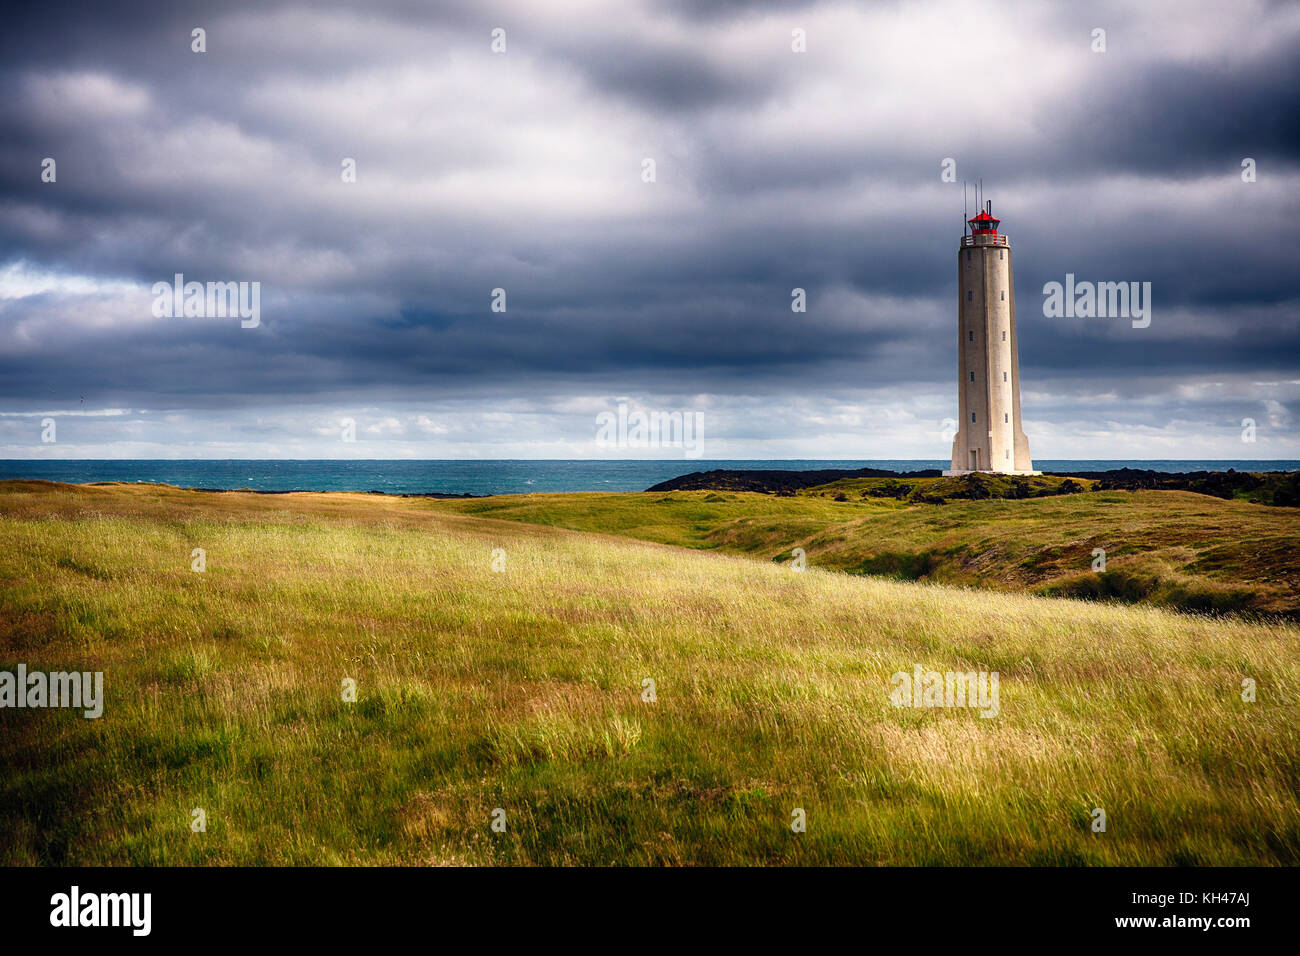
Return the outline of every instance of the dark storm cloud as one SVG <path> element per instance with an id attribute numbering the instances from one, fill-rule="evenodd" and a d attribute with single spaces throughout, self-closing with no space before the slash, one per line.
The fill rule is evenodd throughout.
<path id="1" fill-rule="evenodd" d="M 752 65 L 741 64 L 717 65 L 706 53 L 687 43 L 647 42 L 644 38 L 615 36 L 586 46 L 568 47 L 567 54 L 595 88 L 652 109 L 671 111 L 684 111 L 723 104 L 757 103 L 765 99 L 773 85 L 772 78 Z"/>
<path id="2" fill-rule="evenodd" d="M 24 409 L 68 393 L 125 406 L 204 408 L 366 395 L 377 401 L 436 395 L 532 397 L 646 391 L 731 395 L 864 387 L 949 389 L 951 321 L 961 184 L 939 183 L 940 160 L 955 157 L 961 179 L 982 177 L 1014 245 L 1024 381 L 1132 395 L 1173 410 L 1177 385 L 1240 375 L 1263 381 L 1295 379 L 1300 342 L 1294 286 L 1300 207 L 1300 22 L 1285 6 L 1231 11 L 1174 4 L 1078 11 L 1051 5 L 912 5 L 861 10 L 847 3 L 480 5 L 83 4 L 20 9 L 0 40 L 0 268 L 20 266 L 41 291 L 0 299 L 0 402 Z M 1072 325 L 1041 317 L 1041 287 L 1071 271 L 1081 279 L 1151 281 L 1156 321 L 1141 334 L 1119 322 Z M 261 280 L 263 326 L 150 318 L 148 286 L 181 271 L 191 280 Z M 136 285 L 130 294 L 76 291 L 75 277 Z M 58 158 L 58 184 L 39 182 L 42 157 Z M 489 293 L 502 286 L 510 298 L 506 315 L 489 311 Z M 357 159 L 359 182 L 339 183 L 341 158 Z M 192 27 L 208 30 L 208 53 L 189 52 Z M 492 28 L 507 29 L 508 53 L 490 53 Z M 807 289 L 809 312 L 790 312 L 792 288 Z M 790 51 L 793 28 L 807 29 L 808 53 Z M 1259 182 L 1240 181 L 1242 158 L 1258 162 Z M 1107 52 L 1089 50 L 1095 25 L 1107 28 Z M 640 181 L 645 157 L 656 161 L 656 182 Z"/>

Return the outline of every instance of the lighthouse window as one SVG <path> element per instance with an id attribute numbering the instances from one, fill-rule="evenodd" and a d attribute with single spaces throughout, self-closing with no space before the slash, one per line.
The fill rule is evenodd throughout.
<path id="1" fill-rule="evenodd" d="M 969 290 L 968 291 L 968 301 L 973 301 L 973 291 Z"/>
<path id="2" fill-rule="evenodd" d="M 1007 373 L 1008 372 L 1004 371 L 1004 382 L 1008 381 L 1007 380 Z"/>
<path id="3" fill-rule="evenodd" d="M 970 375 L 970 382 L 974 382 L 975 378 L 974 373 L 973 371 L 969 373 Z"/>
<path id="4" fill-rule="evenodd" d="M 999 250 L 999 259 L 1002 260 L 1003 258 L 1004 251 L 1003 250 Z"/>
<path id="5" fill-rule="evenodd" d="M 1008 459 L 1010 458 L 1010 454 L 1008 449 L 1005 453 L 1005 458 Z"/>
<path id="6" fill-rule="evenodd" d="M 1002 341 L 1006 341 L 1007 334 L 1005 330 L 1002 333 Z"/>
<path id="7" fill-rule="evenodd" d="M 1004 413 L 1004 423 L 1009 423 L 1009 413 Z"/>
<path id="8" fill-rule="evenodd" d="M 969 341 L 973 342 L 973 330 L 972 330 L 968 332 L 969 340 Z"/>
<path id="9" fill-rule="evenodd" d="M 1005 290 L 1003 290 L 1000 295 L 1001 300 L 1005 301 Z"/>
<path id="10" fill-rule="evenodd" d="M 976 415 L 977 414 L 973 413 L 971 415 L 971 419 L 972 423 L 975 423 L 976 419 Z"/>

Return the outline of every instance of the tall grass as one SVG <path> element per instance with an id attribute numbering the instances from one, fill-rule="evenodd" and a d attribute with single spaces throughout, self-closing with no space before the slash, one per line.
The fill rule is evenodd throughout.
<path id="1" fill-rule="evenodd" d="M 107 705 L 97 722 L 66 711 L 0 710 L 0 862 L 12 864 L 1119 864 L 1300 863 L 1297 628 L 1013 594 L 914 585 L 451 513 L 426 502 L 359 495 L 214 495 L 159 488 L 76 488 L 8 482 L 0 492 L 0 668 L 104 670 Z M 966 709 L 898 709 L 889 704 L 890 675 L 919 665 L 936 670 L 997 670 L 1001 676 L 1000 716 L 987 720 Z M 206 549 L 207 572 L 190 571 L 192 548 Z M 190 831 L 192 809 L 205 809 L 207 832 Z M 358 701 L 342 701 L 343 678 L 357 680 Z M 807 811 L 807 832 L 791 831 L 793 809 Z M 1245 677 L 1257 681 L 1258 701 L 1241 700 Z M 1106 810 L 1107 832 L 1092 832 L 1093 809 Z M 505 549 L 506 571 L 492 571 L 492 548 Z M 505 810 L 505 833 L 490 829 L 494 808 Z M 655 681 L 656 702 L 642 700 L 644 679 Z"/>
<path id="2" fill-rule="evenodd" d="M 640 539 L 786 561 L 798 546 L 816 566 L 878 576 L 1051 595 L 1154 604 L 1187 610 L 1300 619 L 1300 509 L 1260 505 L 1175 491 L 1101 492 L 1024 500 L 949 501 L 940 505 L 851 496 L 841 503 L 841 487 L 853 491 L 852 481 L 811 488 L 791 497 L 725 492 L 521 495 L 437 502 L 438 510 L 617 534 Z M 1106 572 L 1097 575 L 1093 567 L 1097 550 L 1106 551 Z"/>

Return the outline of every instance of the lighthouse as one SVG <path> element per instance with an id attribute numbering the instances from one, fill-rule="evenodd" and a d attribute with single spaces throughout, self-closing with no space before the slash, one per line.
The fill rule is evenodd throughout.
<path id="1" fill-rule="evenodd" d="M 1011 252 L 1007 237 L 998 233 L 999 220 L 992 216 L 990 201 L 977 215 L 967 221 L 969 233 L 963 235 L 958 254 L 958 427 L 952 446 L 951 468 L 944 475 L 984 472 L 1027 475 L 1035 474 L 1021 420 L 1020 391 Z"/>

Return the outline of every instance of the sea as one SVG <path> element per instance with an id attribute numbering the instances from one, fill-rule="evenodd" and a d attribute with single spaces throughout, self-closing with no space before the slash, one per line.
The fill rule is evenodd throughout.
<path id="1" fill-rule="evenodd" d="M 694 460 L 242 460 L 43 460 L 0 460 L 0 479 L 40 479 L 72 483 L 111 482 L 163 483 L 182 487 L 219 490 L 248 489 L 265 492 L 306 491 L 345 491 L 396 494 L 456 494 L 487 495 L 550 492 L 641 492 L 656 484 L 688 473 L 713 470 L 801 470 L 870 468 L 902 472 L 949 467 L 948 460 Z M 1300 471 L 1300 460 L 1035 460 L 1035 467 L 1049 473 L 1103 471 L 1127 467 L 1168 472 L 1219 471 Z"/>

